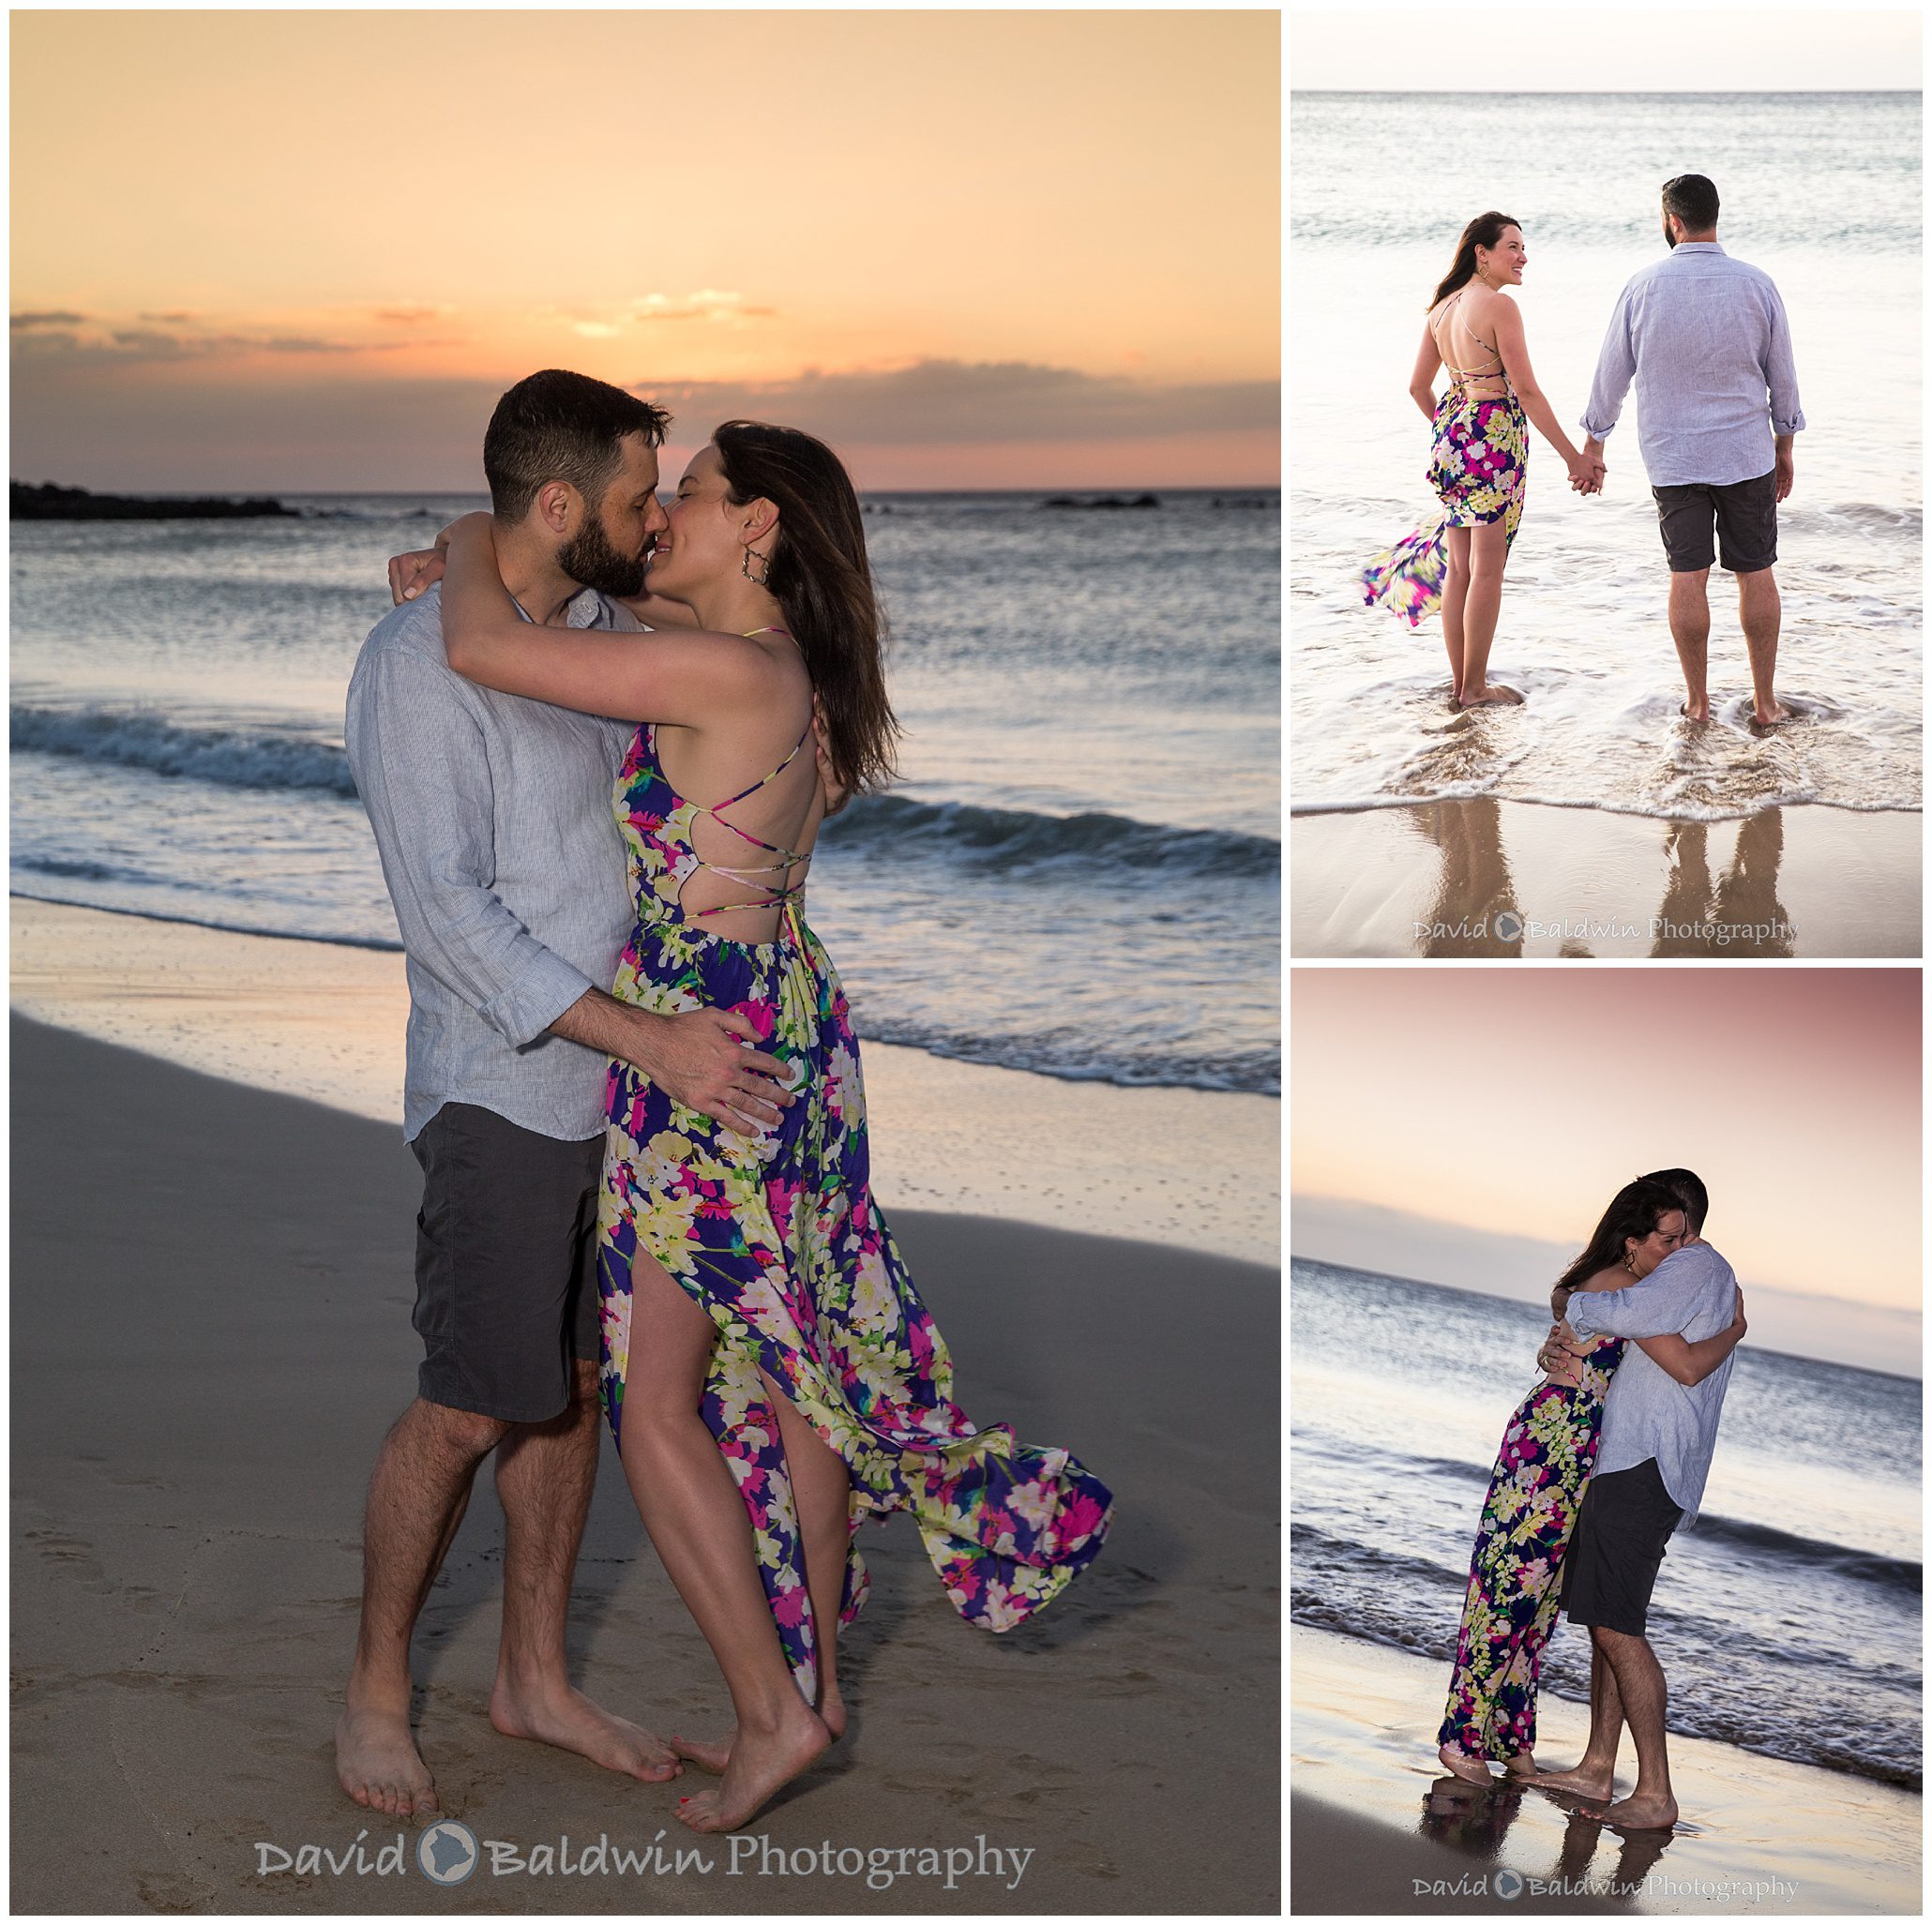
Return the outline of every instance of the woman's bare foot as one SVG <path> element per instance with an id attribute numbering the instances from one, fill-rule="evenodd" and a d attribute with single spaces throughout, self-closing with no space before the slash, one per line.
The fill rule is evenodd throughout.
<path id="1" fill-rule="evenodd" d="M 432 1778 L 415 1747 L 406 1713 L 351 1704 L 340 1715 L 336 1736 L 338 1777 L 344 1791 L 360 1805 L 395 1818 L 435 1813 L 440 1810 Z"/>
<path id="2" fill-rule="evenodd" d="M 1532 1780 L 1538 1775 L 1532 1752 L 1526 1752 L 1514 1755 L 1505 1762 L 1504 1777 L 1519 1780 Z"/>
<path id="3" fill-rule="evenodd" d="M 1439 1749 L 1439 1758 L 1446 1768 L 1459 1778 L 1471 1782 L 1485 1783 L 1492 1782 L 1492 1776 L 1485 1763 L 1443 1743 Z"/>
<path id="4" fill-rule="evenodd" d="M 733 1830 L 748 1822 L 783 1786 L 810 1766 L 831 1745 L 832 1737 L 823 1722 L 792 1693 L 791 1706 L 782 1710 L 777 1727 L 748 1731 L 741 1722 L 732 1745 L 718 1788 L 680 1800 L 676 1816 L 690 1828 L 702 1834 Z"/>
<path id="5" fill-rule="evenodd" d="M 712 1775 L 722 1777 L 737 1737 L 735 1729 L 731 1737 L 715 1741 L 688 1740 L 675 1733 L 668 1734 L 667 1742 L 678 1755 Z M 841 1698 L 835 1692 L 821 1698 L 818 1714 L 834 1742 L 844 1736 L 849 1716 Z"/>
<path id="6" fill-rule="evenodd" d="M 1521 704 L 1525 699 L 1520 692 L 1499 684 L 1487 683 L 1475 690 L 1466 690 L 1457 698 L 1457 706 L 1465 709 L 1481 705 L 1511 705 Z"/>
<path id="7" fill-rule="evenodd" d="M 1534 1780 L 1537 1789 L 1559 1792 L 1594 1799 L 1607 1799 L 1613 1789 L 1613 1772 L 1602 1771 L 1580 1765 L 1569 1770 L 1539 1771 Z"/>
<path id="8" fill-rule="evenodd" d="M 586 1757 L 596 1764 L 644 1782 L 664 1782 L 682 1773 L 679 1754 L 642 1727 L 606 1711 L 568 1684 L 514 1686 L 500 1676 L 491 1696 L 489 1714 L 493 1727 L 506 1736 L 548 1743 Z"/>
<path id="9" fill-rule="evenodd" d="M 1631 1829 L 1668 1830 L 1677 1823 L 1679 1810 L 1672 1797 L 1653 1795 L 1640 1797 L 1634 1796 L 1607 1806 L 1581 1808 L 1585 1816 L 1610 1825 Z"/>

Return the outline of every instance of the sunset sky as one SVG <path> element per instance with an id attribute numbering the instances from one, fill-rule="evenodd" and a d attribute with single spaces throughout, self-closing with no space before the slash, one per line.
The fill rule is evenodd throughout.
<path id="1" fill-rule="evenodd" d="M 12 15 L 12 474 L 102 488 L 443 489 L 479 486 L 476 447 L 494 396 L 525 371 L 561 364 L 649 393 L 679 416 L 672 462 L 727 415 L 750 412 L 825 434 L 868 487 L 1272 484 L 1278 476 L 1279 18 L 1271 12 L 929 12 L 275 13 L 32 12 Z"/>
<path id="2" fill-rule="evenodd" d="M 1291 1249 L 1298 1255 L 1528 1299 L 1544 1293 L 1622 1183 L 1654 1167 L 1694 1167 L 1713 1194 L 1709 1233 L 1743 1282 L 1893 1314 L 1921 1310 L 1921 981 L 1915 970 L 1670 969 L 1638 970 L 1356 969 L 1295 970 L 1291 996 Z M 1917 1373 L 1917 1324 L 1865 1316 L 1862 1328 L 1909 1330 L 1909 1358 L 1860 1360 Z"/>

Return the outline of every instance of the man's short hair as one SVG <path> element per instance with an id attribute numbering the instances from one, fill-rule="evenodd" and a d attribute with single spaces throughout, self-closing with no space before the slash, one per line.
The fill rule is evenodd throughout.
<path id="1" fill-rule="evenodd" d="M 553 480 L 569 483 L 595 512 L 621 461 L 620 442 L 628 434 L 641 434 L 652 448 L 661 445 L 672 416 L 663 409 L 614 385 L 565 369 L 546 369 L 520 381 L 501 397 L 484 437 L 483 462 L 495 514 L 506 521 L 521 520 L 541 487 Z"/>
<path id="2" fill-rule="evenodd" d="M 1715 230 L 1719 215 L 1719 195 L 1714 184 L 1702 174 L 1685 173 L 1667 182 L 1662 190 L 1664 211 L 1681 219 L 1687 233 L 1703 233 Z"/>
<path id="3" fill-rule="evenodd" d="M 1682 1202 L 1692 1236 L 1700 1233 L 1708 1210 L 1708 1195 L 1705 1185 L 1694 1172 L 1683 1167 L 1651 1172 L 1642 1181 L 1658 1184 L 1671 1191 Z"/>

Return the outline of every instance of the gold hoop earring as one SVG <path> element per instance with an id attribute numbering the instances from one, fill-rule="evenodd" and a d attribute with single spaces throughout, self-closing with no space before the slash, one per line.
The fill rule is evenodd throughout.
<path id="1" fill-rule="evenodd" d="M 759 555 L 762 569 L 762 573 L 754 576 L 748 564 L 756 552 L 747 543 L 743 551 L 741 570 L 745 578 L 762 588 L 768 583 L 770 568 L 770 555 Z"/>
<path id="2" fill-rule="evenodd" d="M 1623 1266 L 1634 1277 L 1637 1273 L 1633 1252 L 1626 1250 L 1623 1261 Z"/>

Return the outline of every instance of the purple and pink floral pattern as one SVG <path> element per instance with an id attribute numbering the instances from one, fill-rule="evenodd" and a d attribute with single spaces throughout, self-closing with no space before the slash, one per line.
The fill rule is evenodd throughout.
<path id="1" fill-rule="evenodd" d="M 1597 1455 L 1604 1398 L 1623 1351 L 1623 1340 L 1604 1339 L 1583 1358 L 1579 1386 L 1541 1383 L 1514 1412 L 1493 1470 L 1471 1565 L 1454 1673 L 1438 1742 L 1474 1757 L 1500 1763 L 1534 1749 L 1539 1661 L 1557 1618 L 1562 1566 L 1583 1491 Z"/>
<path id="2" fill-rule="evenodd" d="M 910 1511 L 953 1604 L 967 1620 L 997 1632 L 1019 1625 L 1050 1601 L 1097 1554 L 1111 1521 L 1111 1493 L 1063 1450 L 1019 1446 L 1005 1424 L 977 1430 L 952 1397 L 952 1358 L 914 1289 L 868 1186 L 869 1154 L 859 1054 L 838 977 L 793 900 L 786 904 L 777 941 L 750 944 L 717 936 L 684 915 L 677 895 L 693 866 L 692 805 L 669 787 L 649 729 L 639 730 L 614 794 L 640 914 L 612 993 L 661 1013 L 721 1006 L 745 1015 L 802 1095 L 762 1137 L 734 1133 L 672 1099 L 625 1062 L 613 1063 L 599 1250 L 604 1398 L 612 1431 L 621 1440 L 634 1259 L 641 1251 L 662 1265 L 719 1328 L 702 1409 L 750 1514 L 761 1574 L 785 1656 L 808 1702 L 816 1699 L 817 1645 L 799 1529 L 768 1377 L 844 1460 L 852 1477 L 852 1530 L 840 1621 L 858 1614 L 869 1583 L 854 1540 L 862 1519 Z"/>
<path id="3" fill-rule="evenodd" d="M 1365 606 L 1384 602 L 1413 627 L 1440 609 L 1448 564 L 1448 528 L 1504 521 L 1506 546 L 1512 544 L 1520 522 L 1526 488 L 1528 444 L 1527 421 L 1520 402 L 1513 393 L 1491 399 L 1472 399 L 1457 383 L 1450 385 L 1436 407 L 1428 480 L 1442 504 L 1442 511 L 1375 558 L 1361 575 Z"/>

